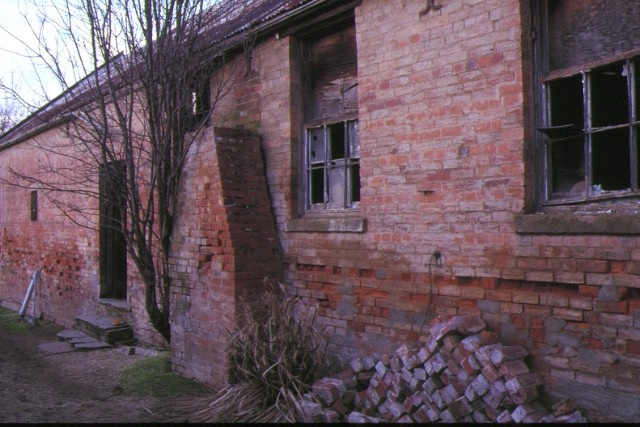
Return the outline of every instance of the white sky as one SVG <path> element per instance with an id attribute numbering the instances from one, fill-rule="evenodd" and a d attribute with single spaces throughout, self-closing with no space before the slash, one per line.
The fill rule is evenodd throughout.
<path id="1" fill-rule="evenodd" d="M 4 29 L 26 43 L 36 46 L 36 40 L 25 19 L 25 14 L 31 21 L 36 21 L 37 15 L 34 11 L 29 9 L 29 0 L 0 0 L 0 49 L 0 79 L 4 83 L 18 89 L 21 95 L 29 101 L 38 105 L 43 105 L 44 101 L 41 83 L 45 86 L 45 91 L 49 97 L 56 97 L 61 91 L 53 78 L 47 78 L 47 72 L 41 67 L 37 72 L 31 60 L 25 57 L 25 47 L 1 29 Z M 32 22 L 37 26 L 38 22 Z"/>

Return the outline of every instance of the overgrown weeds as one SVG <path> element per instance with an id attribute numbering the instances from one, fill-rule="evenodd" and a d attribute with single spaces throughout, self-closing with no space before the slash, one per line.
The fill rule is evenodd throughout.
<path id="1" fill-rule="evenodd" d="M 299 298 L 285 297 L 282 283 L 264 280 L 267 288 L 258 304 L 243 303 L 237 329 L 231 332 L 228 350 L 230 363 L 228 375 L 229 386 L 223 389 L 211 399 L 198 398 L 183 404 L 182 411 L 189 422 L 307 422 L 299 403 L 314 381 L 326 375 L 331 365 L 326 349 L 326 339 L 314 328 L 316 309 L 299 305 Z"/>

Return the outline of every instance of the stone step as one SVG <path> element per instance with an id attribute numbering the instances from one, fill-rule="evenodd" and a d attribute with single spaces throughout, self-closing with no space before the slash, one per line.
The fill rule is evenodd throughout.
<path id="1" fill-rule="evenodd" d="M 88 336 L 80 331 L 74 330 L 63 330 L 57 334 L 58 341 L 54 342 L 40 344 L 38 347 L 40 351 L 49 354 L 57 354 L 75 351 L 83 351 L 107 348 L 113 347 L 107 343 Z"/>
<path id="2" fill-rule="evenodd" d="M 79 331 L 98 340 L 114 345 L 125 344 L 129 344 L 134 342 L 133 334 L 131 329 L 128 324 L 115 321 L 109 317 L 97 315 L 84 315 L 76 318 L 75 323 L 75 330 Z"/>

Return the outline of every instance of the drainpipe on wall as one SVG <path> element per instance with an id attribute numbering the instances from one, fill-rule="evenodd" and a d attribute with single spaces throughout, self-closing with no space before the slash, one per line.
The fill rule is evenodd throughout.
<path id="1" fill-rule="evenodd" d="M 36 282 L 40 272 L 40 270 L 36 270 L 33 274 L 22 305 L 18 314 L 20 317 L 24 317 L 31 297 L 34 294 Z M 33 313 L 33 317 L 35 320 L 36 306 L 35 298 L 34 296 Z"/>

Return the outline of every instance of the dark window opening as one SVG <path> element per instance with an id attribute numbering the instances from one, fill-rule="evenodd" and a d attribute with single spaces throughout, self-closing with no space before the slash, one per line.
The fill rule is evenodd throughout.
<path id="1" fill-rule="evenodd" d="M 630 169 L 630 152 L 628 142 L 628 129 L 624 128 L 601 132 L 592 135 L 592 174 L 593 192 L 598 193 L 605 191 L 625 190 L 631 188 Z"/>
<path id="2" fill-rule="evenodd" d="M 591 121 L 591 127 L 601 127 L 629 123 L 629 96 L 627 88 L 627 65 L 618 63 L 609 66 L 594 70 L 590 74 Z"/>
<path id="3" fill-rule="evenodd" d="M 536 65 L 539 78 L 542 82 L 540 96 L 539 128 L 544 136 L 540 159 L 543 163 L 539 169 L 546 187 L 540 189 L 542 202 L 567 203 L 640 194 L 640 154 L 637 140 L 640 111 L 640 28 L 635 24 L 640 18 L 640 9 L 625 0 L 597 1 L 569 0 L 548 0 L 538 2 L 539 35 L 536 39 Z"/>
<path id="4" fill-rule="evenodd" d="M 99 187 L 100 191 L 99 208 L 99 225 L 100 275 L 100 298 L 107 298 L 126 299 L 127 291 L 127 263 L 126 244 L 124 234 L 124 230 L 126 219 L 126 204 L 125 200 L 126 184 L 126 171 L 124 161 L 114 161 L 100 167 Z"/>
<path id="5" fill-rule="evenodd" d="M 303 184 L 306 209 L 349 209 L 358 207 L 360 198 L 358 109 L 357 76 L 357 58 L 354 17 L 352 11 L 333 20 L 331 25 L 319 26 L 316 30 L 306 33 L 302 44 L 301 78 L 303 98 L 303 112 L 305 133 L 304 164 L 305 175 Z"/>
<path id="6" fill-rule="evenodd" d="M 549 171 L 550 195 L 554 198 L 601 196 L 607 192 L 634 190 L 638 189 L 637 169 L 637 148 L 633 115 L 630 106 L 637 103 L 637 91 L 632 83 L 638 79 L 635 57 L 545 83 L 548 96 L 547 111 L 550 127 L 541 129 L 547 136 L 547 167 Z"/>
<path id="7" fill-rule="evenodd" d="M 30 192 L 30 220 L 33 221 L 37 221 L 38 217 L 38 195 L 36 190 L 34 190 Z"/>
<path id="8" fill-rule="evenodd" d="M 196 130 L 201 124 L 205 123 L 208 117 L 210 109 L 210 88 L 208 79 L 204 79 L 207 81 L 195 89 L 189 94 L 187 113 L 187 130 L 190 131 Z"/>
<path id="9" fill-rule="evenodd" d="M 310 207 L 314 206 L 337 209 L 342 209 L 355 206 L 360 199 L 358 128 L 355 120 L 312 128 L 307 130 L 307 171 L 308 181 L 307 185 L 310 190 L 308 203 Z"/>

